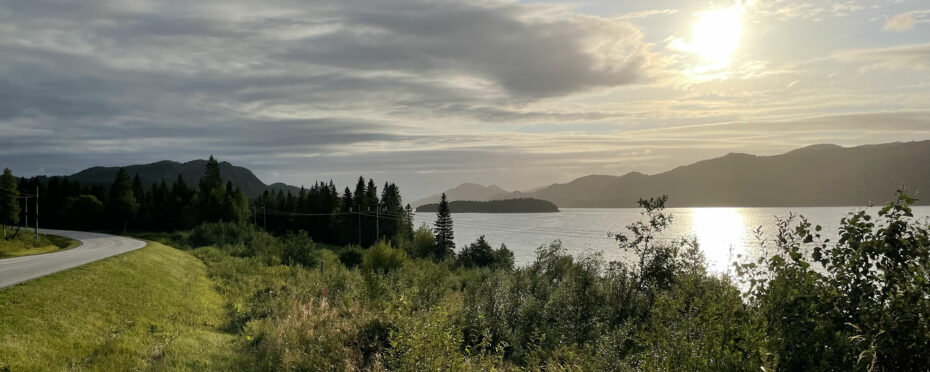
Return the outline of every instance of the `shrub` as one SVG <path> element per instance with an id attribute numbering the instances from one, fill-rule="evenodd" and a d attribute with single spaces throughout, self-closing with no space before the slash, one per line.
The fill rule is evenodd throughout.
<path id="1" fill-rule="evenodd" d="M 413 232 L 413 239 L 404 246 L 404 250 L 409 256 L 419 258 L 443 259 L 442 255 L 437 255 L 436 241 L 431 228 L 430 229 L 425 223 Z"/>
<path id="2" fill-rule="evenodd" d="M 607 282 L 613 277 L 600 275 L 600 261 L 595 257 L 577 261 L 563 250 L 560 242 L 556 241 L 548 247 L 539 247 L 536 260 L 530 267 L 516 269 L 512 272 L 504 271 L 492 272 L 478 278 L 465 290 L 465 339 L 470 344 L 476 344 L 484 337 L 488 338 L 492 345 L 507 345 L 508 353 L 518 360 L 527 360 L 533 353 L 554 351 L 559 345 L 572 344 L 583 345 L 598 338 L 599 334 L 622 325 L 627 319 L 610 319 L 610 308 L 614 305 L 605 302 L 606 291 L 613 287 Z"/>
<path id="3" fill-rule="evenodd" d="M 925 223 L 915 219 L 910 206 L 916 201 L 900 189 L 894 201 L 880 210 L 876 221 L 865 211 L 852 213 L 841 221 L 837 243 L 820 237 L 821 226 L 814 226 L 802 217 L 790 216 L 779 221 L 775 255 L 761 257 L 754 262 L 738 264 L 738 272 L 749 285 L 748 297 L 763 316 L 769 339 L 768 348 L 775 353 L 779 369 L 814 369 L 833 368 L 871 370 L 923 370 L 930 362 L 930 299 L 930 230 Z"/>
<path id="4" fill-rule="evenodd" d="M 252 239 L 249 239 L 253 232 L 251 227 L 247 227 L 231 223 L 219 223 L 206 223 L 192 229 L 188 237 L 188 244 L 193 247 L 216 246 L 218 247 L 228 245 L 245 244 Z"/>
<path id="5" fill-rule="evenodd" d="M 348 268 L 355 268 L 362 264 L 363 256 L 360 249 L 356 247 L 348 247 L 338 254 L 338 258 L 341 264 Z"/>
<path id="6" fill-rule="evenodd" d="M 513 253 L 502 244 L 500 248 L 496 250 L 492 249 L 483 235 L 474 242 L 463 248 L 457 255 L 457 263 L 467 268 L 476 267 L 488 267 L 496 269 L 512 269 L 514 264 Z"/>
<path id="7" fill-rule="evenodd" d="M 645 370 L 733 371 L 759 371 L 764 366 L 762 348 L 765 335 L 753 322 L 751 309 L 743 303 L 739 290 L 726 279 L 681 273 L 670 290 L 659 293 L 652 307 L 650 316 L 639 339 L 641 351 L 635 358 L 635 362 Z"/>
<path id="8" fill-rule="evenodd" d="M 380 241 L 364 252 L 361 269 L 364 272 L 371 274 L 378 274 L 382 275 L 387 274 L 403 266 L 406 259 L 404 252 L 394 248 L 388 243 L 384 241 Z"/>
<path id="9" fill-rule="evenodd" d="M 289 264 L 296 265 L 301 265 L 307 267 L 316 266 L 319 262 L 320 258 L 317 252 L 317 247 L 306 231 L 301 231 L 296 234 L 289 234 L 282 237 L 280 239 L 284 246 L 283 251 L 283 261 Z"/>

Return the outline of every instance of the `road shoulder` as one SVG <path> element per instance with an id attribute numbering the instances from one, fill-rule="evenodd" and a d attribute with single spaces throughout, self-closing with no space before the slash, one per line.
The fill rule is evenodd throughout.
<path id="1" fill-rule="evenodd" d="M 116 370 L 158 369 L 173 370 L 222 370 L 233 365 L 234 354 L 230 345 L 236 341 L 235 336 L 221 331 L 225 317 L 222 298 L 215 290 L 203 263 L 191 254 L 149 241 L 146 247 L 36 279 L 26 283 L 0 290 L 0 370 L 69 370 L 73 369 Z"/>

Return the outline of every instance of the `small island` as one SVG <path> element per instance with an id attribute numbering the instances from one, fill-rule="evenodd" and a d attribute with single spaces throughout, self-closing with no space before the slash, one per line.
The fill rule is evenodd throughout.
<path id="1" fill-rule="evenodd" d="M 452 213 L 550 213 L 561 212 L 554 203 L 544 200 L 532 198 L 520 198 L 518 199 L 510 199 L 486 201 L 452 201 L 448 203 Z M 438 207 L 438 203 L 431 203 L 417 207 L 415 212 L 436 212 Z"/>

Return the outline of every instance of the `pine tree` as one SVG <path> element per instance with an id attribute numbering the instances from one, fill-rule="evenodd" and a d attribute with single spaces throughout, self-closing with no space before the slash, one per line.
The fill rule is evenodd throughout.
<path id="1" fill-rule="evenodd" d="M 437 211 L 437 218 L 434 227 L 434 232 L 436 240 L 436 250 L 434 257 L 438 259 L 442 259 L 454 253 L 455 246 L 454 241 L 453 223 L 449 207 L 445 193 L 443 193 Z"/>
<path id="2" fill-rule="evenodd" d="M 226 194 L 222 179 L 220 175 L 220 170 L 218 161 L 211 155 L 206 163 L 203 177 L 200 180 L 199 189 L 199 208 L 203 222 L 215 222 L 221 220 L 224 215 L 224 199 Z"/>
<path id="3" fill-rule="evenodd" d="M 145 191 L 140 177 L 138 173 L 134 177 L 132 186 L 132 190 L 135 197 L 140 205 L 144 205 L 145 201 Z"/>
<path id="4" fill-rule="evenodd" d="M 132 189 L 132 185 L 127 173 L 124 168 L 120 168 L 110 190 L 110 196 L 107 202 L 112 216 L 122 222 L 123 232 L 126 232 L 128 221 L 134 217 L 138 210 L 138 203 L 135 197 Z"/>
<path id="5" fill-rule="evenodd" d="M 7 225 L 16 225 L 19 221 L 20 208 L 18 201 L 19 193 L 16 179 L 9 168 L 5 168 L 0 179 L 0 226 L 3 230 L 3 234 L 4 240 L 7 236 Z"/>

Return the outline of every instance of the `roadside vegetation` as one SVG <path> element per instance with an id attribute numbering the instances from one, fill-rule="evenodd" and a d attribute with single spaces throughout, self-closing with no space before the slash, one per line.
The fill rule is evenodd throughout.
<path id="1" fill-rule="evenodd" d="M 192 255 L 151 241 L 147 247 L 37 279 L 23 284 L 0 290 L 0 371 L 79 370 L 235 370 L 239 356 L 234 347 L 237 337 L 224 331 L 226 315 L 223 308 L 224 300 L 214 289 L 204 264 Z"/>
<path id="2" fill-rule="evenodd" d="M 930 242 L 926 222 L 916 220 L 910 213 L 911 198 L 901 192 L 896 202 L 880 210 L 876 220 L 861 212 L 844 219 L 838 242 L 821 241 L 817 227 L 794 215 L 779 222 L 777 240 L 763 243 L 771 255 L 766 259 L 737 262 L 734 276 L 709 272 L 696 243 L 685 239 L 672 243 L 658 243 L 656 237 L 673 217 L 663 212 L 665 198 L 642 200 L 643 221 L 629 226 L 627 234 L 617 235 L 618 247 L 638 258 L 629 263 L 605 262 L 598 257 L 571 257 L 558 241 L 538 249 L 534 263 L 516 268 L 506 246 L 494 250 L 482 238 L 455 253 L 439 249 L 429 228 L 421 226 L 411 239 L 383 240 L 368 248 L 323 246 L 300 234 L 273 236 L 254 227 L 224 223 L 203 225 L 190 231 L 163 235 L 159 238 L 189 250 L 204 261 L 224 300 L 225 328 L 243 342 L 237 345 L 242 369 L 257 370 L 701 370 L 924 370 L 930 361 L 930 291 Z"/>
<path id="3" fill-rule="evenodd" d="M 81 243 L 75 240 L 55 235 L 40 234 L 36 240 L 33 231 L 22 231 L 14 237 L 0 240 L 0 258 L 13 257 L 54 252 L 57 251 L 77 247 Z"/>
<path id="4" fill-rule="evenodd" d="M 874 216 L 860 211 L 843 218 L 836 242 L 821 238 L 822 229 L 799 216 L 789 216 L 768 227 L 777 231 L 775 240 L 759 242 L 763 256 L 738 258 L 729 274 L 709 271 L 697 242 L 685 238 L 673 241 L 657 239 L 672 222 L 663 197 L 639 201 L 643 218 L 616 236 L 617 248 L 633 259 L 607 263 L 599 256 L 572 257 L 558 240 L 538 249 L 533 263 L 517 268 L 507 246 L 493 247 L 482 237 L 462 248 L 454 245 L 454 222 L 444 194 L 433 226 L 413 226 L 395 185 L 387 183 L 380 193 L 372 180 L 359 179 L 354 192 L 347 187 L 340 197 L 334 184 L 319 183 L 297 195 L 269 193 L 251 202 L 251 214 L 229 184 L 224 188 L 211 158 L 199 187 L 183 205 L 190 228 L 147 229 L 139 236 L 185 250 L 202 261 L 161 246 L 141 252 L 164 254 L 172 260 L 152 257 L 145 266 L 135 252 L 76 269 L 78 273 L 102 265 L 113 272 L 65 280 L 67 271 L 0 293 L 0 339 L 11 354 L 1 350 L 9 365 L 105 367 L 276 371 L 391 370 L 522 370 L 587 371 L 591 370 L 786 371 L 922 371 L 930 364 L 930 228 L 910 212 L 915 200 L 902 191 Z M 127 207 L 117 227 L 144 226 L 144 213 L 156 213 L 164 205 L 153 203 L 132 212 Z M 116 208 L 136 192 L 121 190 L 105 203 Z M 59 296 L 70 311 L 59 311 L 50 303 Z M 31 284 L 63 288 L 59 292 L 28 288 Z M 88 298 L 88 288 L 101 288 L 102 298 Z M 41 341 L 32 344 L 14 336 L 26 333 Z M 115 184 L 126 184 L 127 177 L 119 176 Z"/>

